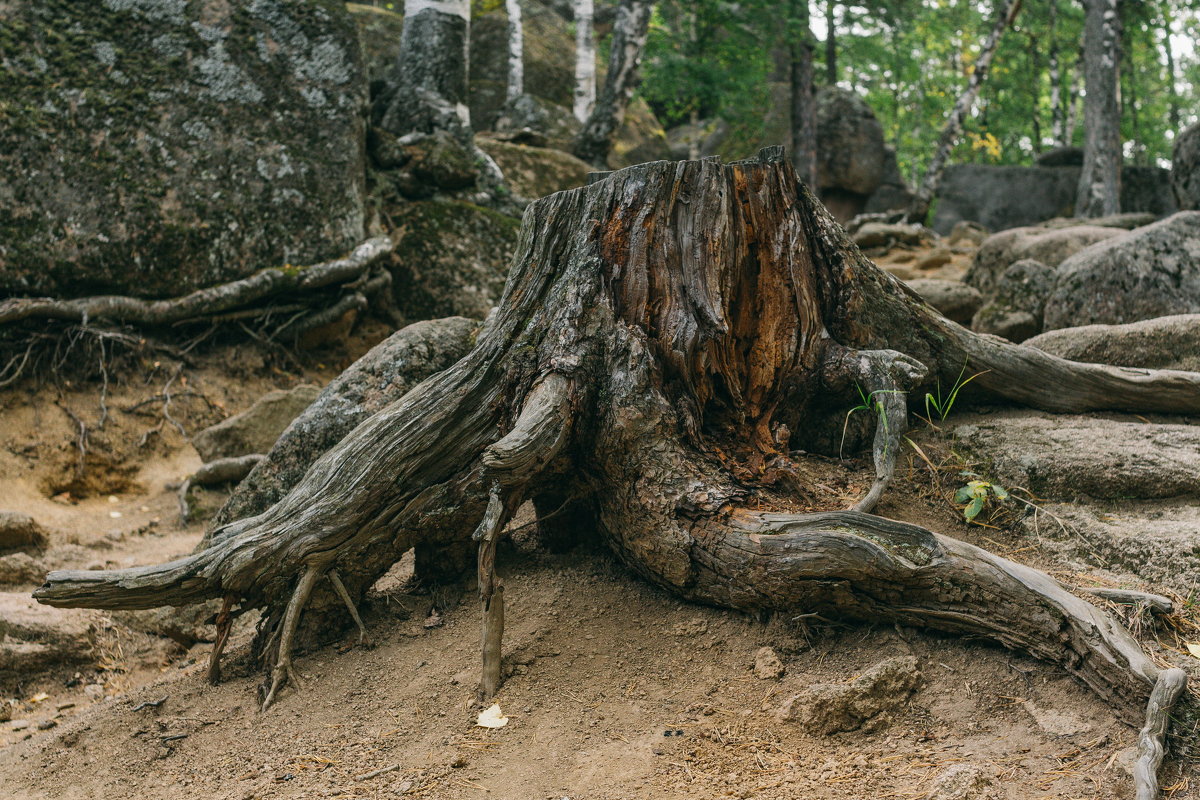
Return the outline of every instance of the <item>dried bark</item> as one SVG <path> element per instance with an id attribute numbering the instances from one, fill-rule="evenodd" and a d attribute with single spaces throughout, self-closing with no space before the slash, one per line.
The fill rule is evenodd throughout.
<path id="1" fill-rule="evenodd" d="M 621 0 L 613 27 L 609 65 L 603 90 L 592 111 L 572 144 L 572 152 L 581 159 L 600 168 L 606 168 L 613 136 L 623 122 L 626 110 L 640 79 L 640 64 L 647 36 L 654 0 Z"/>
<path id="2" fill-rule="evenodd" d="M 1120 213 L 1120 174 L 1123 161 L 1120 125 L 1120 85 L 1119 78 L 1121 23 L 1119 0 L 1082 0 L 1085 10 L 1084 49 L 1084 68 L 1086 92 L 1084 99 L 1084 161 L 1078 184 L 1075 213 L 1077 217 L 1098 217 Z"/>
<path id="3" fill-rule="evenodd" d="M 1021 6 L 1022 0 L 1002 0 L 998 5 L 998 16 L 974 63 L 967 85 L 949 114 L 939 137 L 935 151 L 906 215 L 906 221 L 924 223 L 939 186 L 951 153 L 961 135 L 964 121 L 973 107 L 999 45 L 1002 34 L 1012 23 Z"/>
<path id="4" fill-rule="evenodd" d="M 352 601 L 411 546 L 456 560 L 476 537 L 484 620 L 485 690 L 494 689 L 503 600 L 494 568 L 494 544 L 513 508 L 532 498 L 541 516 L 568 505 L 575 524 L 594 524 L 620 558 L 639 574 L 689 600 L 747 611 L 815 612 L 823 616 L 897 623 L 989 638 L 1058 664 L 1117 706 L 1143 706 L 1164 675 L 1116 620 L 1040 572 L 918 527 L 852 510 L 788 514 L 800 493 L 796 453 L 843 415 L 857 381 L 890 394 L 955 380 L 966 364 L 981 391 L 1049 410 L 1130 409 L 1194 413 L 1200 409 L 1200 374 L 1079 364 L 968 331 L 943 317 L 861 255 L 774 147 L 752 162 L 655 162 L 615 172 L 587 186 L 545 197 L 529 207 L 505 295 L 471 352 L 358 425 L 311 466 L 296 486 L 269 509 L 220 527 L 208 548 L 168 564 L 124 570 L 52 573 L 35 596 L 52 605 L 132 609 L 234 596 L 243 607 L 265 606 L 276 646 L 267 702 L 277 697 L 291 670 L 291 646 L 305 605 L 320 577 L 336 569 Z M 886 432 L 875 448 L 882 482 L 896 450 Z M 903 405 L 888 404 L 885 417 L 902 425 Z"/>

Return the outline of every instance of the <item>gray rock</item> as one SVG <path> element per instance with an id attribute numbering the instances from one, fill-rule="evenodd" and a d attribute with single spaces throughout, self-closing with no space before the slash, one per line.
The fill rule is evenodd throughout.
<path id="1" fill-rule="evenodd" d="M 863 201 L 881 185 L 885 176 L 885 157 L 883 129 L 869 105 L 856 92 L 838 87 L 822 86 L 816 94 L 817 146 L 817 186 L 820 191 L 835 189 L 862 196 Z"/>
<path id="2" fill-rule="evenodd" d="M 953 246 L 958 245 L 971 245 L 977 247 L 981 245 L 990 234 L 987 228 L 975 222 L 967 220 L 962 220 L 955 224 L 948 236 L 948 243 Z"/>
<path id="3" fill-rule="evenodd" d="M 461 317 L 415 323 L 397 332 L 373 348 L 328 385 L 320 394 L 287 428 L 270 449 L 268 457 L 258 464 L 240 484 L 212 521 L 210 530 L 237 519 L 259 513 L 281 499 L 304 474 L 312 463 L 367 417 L 401 397 L 427 377 L 451 366 L 471 349 L 479 322 Z"/>
<path id="4" fill-rule="evenodd" d="M 93 654 L 94 612 L 77 609 L 59 609 L 38 604 L 26 593 L 0 593 L 0 676 L 27 676 L 29 672 L 60 663 L 77 663 L 89 660 Z"/>
<path id="5" fill-rule="evenodd" d="M 691 158 L 694 151 L 698 158 L 719 155 L 720 149 L 730 132 L 730 128 L 727 122 L 719 118 L 678 125 L 670 129 L 666 133 L 671 150 L 672 159 L 685 160 Z"/>
<path id="6" fill-rule="evenodd" d="M 1050 415 L 1039 412 L 1016 410 L 999 414 L 966 416 L 955 432 L 959 446 L 988 467 L 976 470 L 1003 486 L 1021 486 L 1044 498 L 1069 499 L 1080 495 L 1113 499 L 1149 499 L 1200 495 L 1200 426 L 1150 423 L 1074 415 Z"/>
<path id="7" fill-rule="evenodd" d="M 1038 155 L 1034 161 L 1035 165 L 1047 167 L 1059 167 L 1063 166 L 1078 167 L 1082 166 L 1084 158 L 1083 148 L 1075 146 L 1063 145 L 1051 149 Z"/>
<path id="8" fill-rule="evenodd" d="M 1055 271 L 1034 259 L 1023 259 L 1011 265 L 1004 271 L 997 283 L 993 299 L 977 311 L 970 325 L 977 332 L 988 333 L 1001 336 L 1015 342 L 1021 342 L 1038 333 L 1041 329 L 1045 303 L 1054 285 Z"/>
<path id="9" fill-rule="evenodd" d="M 967 764 L 955 764 L 946 768 L 933 778 L 924 800 L 997 800 L 1002 796 L 996 788 L 994 780 L 985 774 L 980 767 Z"/>
<path id="10" fill-rule="evenodd" d="M 892 246 L 896 244 L 920 244 L 930 241 L 932 237 L 928 229 L 918 224 L 889 223 L 879 222 L 868 222 L 856 230 L 852 235 L 853 242 L 860 248 L 867 248 L 885 246 Z"/>
<path id="11" fill-rule="evenodd" d="M 363 108 L 368 90 L 354 27 L 344 5 L 316 0 L 243 3 L 124 2 L 62 3 L 15 0 L 4 5 L 5 30 L 19 32 L 21 55 L 0 61 L 0 83 L 6 87 L 4 121 L 0 128 L 0 294 L 175 296 L 200 287 L 246 276 L 264 267 L 311 263 L 340 256 L 364 238 Z"/>
<path id="12" fill-rule="evenodd" d="M 48 571 L 42 561 L 24 552 L 18 552 L 0 557 L 0 584 L 20 584 L 41 583 Z"/>
<path id="13" fill-rule="evenodd" d="M 316 399 L 321 390 L 317 386 L 305 384 L 289 390 L 274 390 L 258 399 L 250 408 L 199 432 L 193 438 L 192 443 L 205 462 L 223 458 L 268 452 L 280 435 L 296 417 Z"/>
<path id="14" fill-rule="evenodd" d="M 799 722 L 806 730 L 821 735 L 854 730 L 878 714 L 899 707 L 924 683 L 916 658 L 912 656 L 890 658 L 875 665 L 853 681 L 846 684 L 815 684 L 791 698 L 779 709 L 778 716 L 781 720 Z"/>
<path id="15" fill-rule="evenodd" d="M 879 187 L 871 194 L 862 210 L 863 213 L 879 213 L 908 208 L 914 197 L 913 192 L 900 171 L 894 147 L 887 145 L 884 150 L 884 177 Z"/>
<path id="16" fill-rule="evenodd" d="M 1055 287 L 1046 304 L 1043 324 L 1047 330 L 1101 323 L 1124 323 L 1168 315 L 1200 312 L 1200 211 L 1185 211 L 1161 221 L 1094 244 L 1074 254 L 1059 265 Z"/>
<path id="17" fill-rule="evenodd" d="M 1070 360 L 1130 367 L 1200 371 L 1200 314 L 1186 314 L 1155 318 L 1122 325 L 1092 325 L 1060 329 L 1047 332 L 1028 340 L 1025 344 Z"/>
<path id="18" fill-rule="evenodd" d="M 988 302 L 995 296 L 1001 276 L 1012 264 L 1025 259 L 1031 259 L 1054 269 L 1069 257 L 1092 244 L 1122 235 L 1119 229 L 1086 225 L 1078 225 L 1069 228 L 1051 229 L 1036 226 L 1006 230 L 988 237 L 980 246 L 970 267 L 963 280 L 978 289 Z"/>
<path id="19" fill-rule="evenodd" d="M 755 654 L 755 659 L 753 672 L 756 677 L 763 680 L 769 680 L 781 678 L 785 671 L 785 667 L 773 648 L 764 646 L 758 649 Z"/>
<path id="20" fill-rule="evenodd" d="M 46 533 L 35 521 L 32 517 L 21 512 L 11 511 L 0 511 L 0 552 L 16 549 L 36 549 L 46 546 Z"/>
<path id="21" fill-rule="evenodd" d="M 1116 573 L 1126 573 L 1160 588 L 1169 588 L 1188 595 L 1200 581 L 1200 507 L 1175 500 L 1139 502 L 1123 500 L 1109 508 L 1060 503 L 1042 503 L 1040 513 L 1023 518 L 1022 526 L 1028 533 L 1061 539 L 1060 547 L 1073 556 Z"/>
<path id="22" fill-rule="evenodd" d="M 397 243 L 392 267 L 393 291 L 398 308 L 405 318 L 413 321 L 453 316 L 483 318 L 498 300 L 505 284 L 509 263 L 515 251 L 520 224 L 517 219 L 465 202 L 424 201 L 404 204 L 393 210 L 393 221 L 404 233 Z"/>
<path id="23" fill-rule="evenodd" d="M 915 278 L 906 282 L 915 292 L 947 318 L 964 325 L 969 323 L 982 304 L 982 296 L 975 288 L 958 281 L 929 278 Z"/>
<path id="24" fill-rule="evenodd" d="M 1084 224 L 1096 227 L 1108 227 L 1129 230 L 1151 224 L 1159 218 L 1155 215 L 1147 212 L 1128 212 L 1086 219 L 1061 217 L 1052 219 L 1039 223 L 1037 227 L 1048 228 L 1061 228 L 1074 227 Z"/>
<path id="25" fill-rule="evenodd" d="M 1080 166 L 998 166 L 974 164 L 953 164 L 946 169 L 938 194 L 938 203 L 932 227 L 945 236 L 960 220 L 974 220 L 995 231 L 1036 224 L 1049 218 L 1073 216 Z M 1170 173 L 1161 168 L 1127 166 L 1122 170 L 1121 208 L 1133 212 L 1148 212 L 1159 218 L 1177 210 L 1169 188 Z"/>
<path id="26" fill-rule="evenodd" d="M 1171 177 L 1172 192 L 1180 210 L 1200 210 L 1200 121 L 1186 129 L 1177 136 L 1173 150 Z"/>

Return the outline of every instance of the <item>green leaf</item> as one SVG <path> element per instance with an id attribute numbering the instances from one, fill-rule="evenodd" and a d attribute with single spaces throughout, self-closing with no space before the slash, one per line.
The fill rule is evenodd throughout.
<path id="1" fill-rule="evenodd" d="M 964 510 L 964 516 L 966 520 L 971 521 L 977 517 L 984 507 L 984 499 L 981 497 L 974 497 Z"/>
<path id="2" fill-rule="evenodd" d="M 969 486 L 964 486 L 958 489 L 954 497 L 954 501 L 960 504 L 964 504 L 970 501 L 973 496 L 972 492 Z"/>
<path id="3" fill-rule="evenodd" d="M 992 490 L 996 497 L 1001 500 L 1004 500 L 1008 498 L 1009 494 L 1004 488 L 993 484 L 992 486 Z"/>

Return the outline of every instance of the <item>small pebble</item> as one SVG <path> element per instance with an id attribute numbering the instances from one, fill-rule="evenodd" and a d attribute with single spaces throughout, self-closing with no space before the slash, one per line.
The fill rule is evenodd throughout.
<path id="1" fill-rule="evenodd" d="M 38 730 L 48 730 L 56 727 L 58 723 L 54 719 L 50 719 L 41 722 L 36 725 Z"/>
<path id="2" fill-rule="evenodd" d="M 12 731 L 19 731 L 27 729 L 31 723 L 29 719 L 21 719 L 19 720 L 13 720 L 10 724 Z"/>

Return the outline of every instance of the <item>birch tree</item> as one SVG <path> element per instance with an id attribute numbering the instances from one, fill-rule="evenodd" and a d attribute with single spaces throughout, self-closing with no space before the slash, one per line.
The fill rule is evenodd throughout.
<path id="1" fill-rule="evenodd" d="M 1119 73 L 1121 26 L 1119 0 L 1082 0 L 1085 10 L 1084 55 L 1085 88 L 1084 103 L 1084 161 L 1078 184 L 1076 203 L 1076 217 L 1094 217 L 1120 213 L 1120 173 L 1122 161 L 1120 124 L 1121 120 Z"/>
<path id="2" fill-rule="evenodd" d="M 506 97 L 507 101 L 512 101 L 520 97 L 524 92 L 523 26 L 521 0 L 505 0 L 506 9 L 508 20 L 508 67 Z"/>
<path id="3" fill-rule="evenodd" d="M 582 123 L 586 122 L 594 109 L 596 98 L 596 59 L 593 22 L 594 16 L 594 0 L 574 0 L 575 42 L 576 48 L 574 104 L 573 108 L 574 116 Z"/>
<path id="4" fill-rule="evenodd" d="M 622 123 L 629 103 L 640 79 L 639 70 L 654 4 L 653 0 L 622 0 L 617 9 L 612 36 L 610 61 L 603 91 L 573 144 L 572 151 L 577 157 L 600 168 L 607 168 L 607 159 L 613 136 Z"/>
<path id="5" fill-rule="evenodd" d="M 1000 0 L 996 20 L 971 70 L 967 85 L 959 97 L 947 118 L 938 140 L 937 146 L 923 179 L 906 214 L 908 222 L 925 222 L 952 150 L 961 135 L 964 121 L 971 110 L 988 73 L 1003 33 L 1011 24 L 1021 6 L 1022 0 Z"/>

